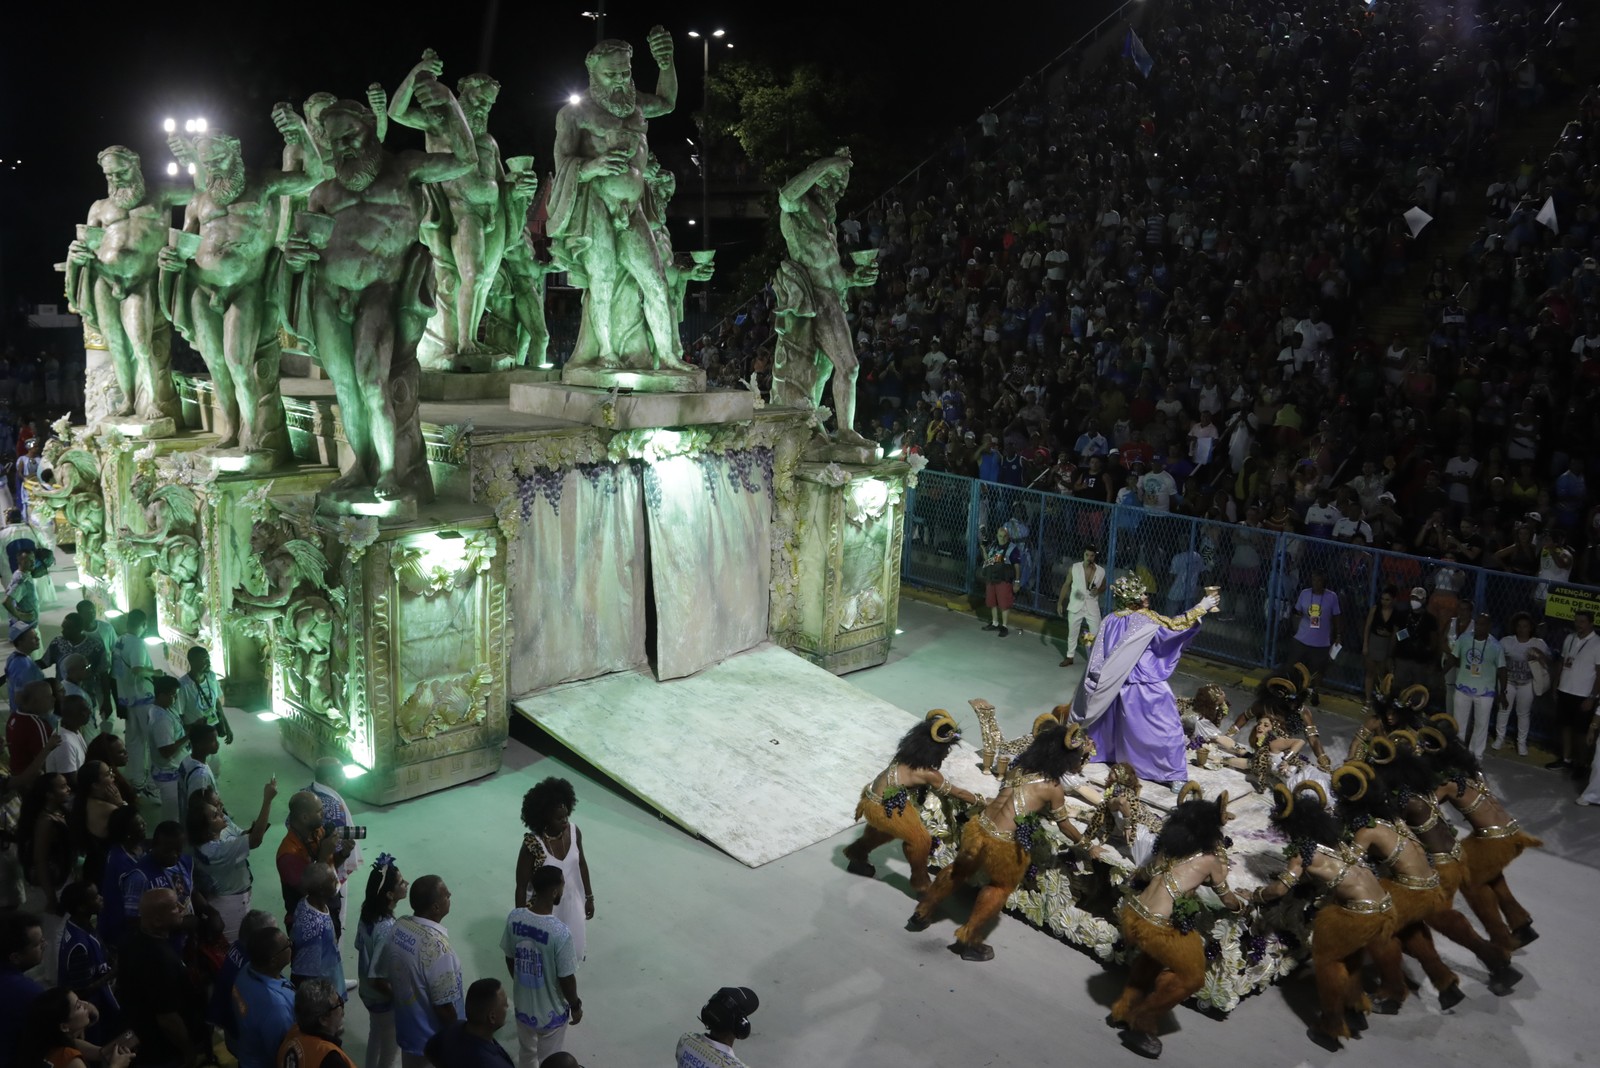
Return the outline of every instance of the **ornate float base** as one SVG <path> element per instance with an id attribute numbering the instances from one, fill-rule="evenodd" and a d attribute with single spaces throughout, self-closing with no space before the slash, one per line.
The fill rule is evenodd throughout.
<path id="1" fill-rule="evenodd" d="M 680 371 L 662 370 L 624 370 L 596 367 L 574 367 L 569 365 L 562 372 L 560 381 L 569 385 L 593 387 L 608 390 L 617 389 L 645 393 L 704 393 L 706 389 L 706 376 L 703 370 Z"/>
<path id="2" fill-rule="evenodd" d="M 154 419 L 143 419 L 131 416 L 127 417 L 107 416 L 101 426 L 112 428 L 124 438 L 142 440 L 166 439 L 174 437 L 178 433 L 177 421 L 171 417 L 161 417 Z"/>
<path id="3" fill-rule="evenodd" d="M 845 465 L 872 465 L 883 461 L 883 453 L 880 446 L 859 446 L 838 443 L 819 435 L 812 440 L 805 452 L 805 458 L 810 461 L 821 463 L 835 463 Z"/>
<path id="4" fill-rule="evenodd" d="M 379 527 L 371 521 L 317 516 L 308 523 L 299 519 L 292 532 L 320 546 L 329 562 L 327 586 L 298 591 L 278 618 L 266 621 L 273 671 L 273 702 L 285 750 L 309 765 L 330 755 L 346 762 L 346 793 L 372 804 L 388 804 L 451 787 L 496 772 L 507 736 L 505 543 L 492 514 L 468 505 L 432 504 L 418 520 Z"/>
<path id="5" fill-rule="evenodd" d="M 511 410 L 553 420 L 615 430 L 713 425 L 744 421 L 755 417 L 757 395 L 743 390 L 710 392 L 614 393 L 602 388 L 577 386 L 564 382 L 511 386 L 510 402 Z"/>
<path id="6" fill-rule="evenodd" d="M 774 627 L 776 641 L 838 675 L 885 662 L 897 622 L 903 535 L 902 502 L 910 467 L 897 461 L 874 466 L 800 463 L 795 476 L 798 579 L 794 594 L 794 612 L 788 628 Z"/>

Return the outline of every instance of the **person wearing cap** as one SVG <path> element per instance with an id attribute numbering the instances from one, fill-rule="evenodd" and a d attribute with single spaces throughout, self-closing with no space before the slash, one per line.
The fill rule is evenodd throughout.
<path id="1" fill-rule="evenodd" d="M 36 623 L 12 619 L 9 624 L 9 636 L 13 649 L 6 662 L 6 671 L 8 706 L 10 712 L 15 713 L 19 706 L 19 698 L 25 687 L 31 683 L 45 680 L 44 672 L 33 659 L 33 654 L 39 649 L 40 641 Z"/>
<path id="2" fill-rule="evenodd" d="M 759 1008 L 759 999 L 751 988 L 724 987 L 718 990 L 701 1010 L 700 1019 L 706 1028 L 706 1032 L 688 1033 L 681 1036 L 675 1052 L 675 1068 L 745 1068 L 744 1062 L 735 1055 L 732 1048 L 735 1041 L 747 1039 L 751 1033 L 750 1015 Z"/>

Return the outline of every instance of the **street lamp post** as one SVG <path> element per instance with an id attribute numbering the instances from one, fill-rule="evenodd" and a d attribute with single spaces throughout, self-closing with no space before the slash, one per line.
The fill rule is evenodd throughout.
<path id="1" fill-rule="evenodd" d="M 711 223 L 708 204 L 709 126 L 709 48 L 712 38 L 721 39 L 727 35 L 724 29 L 716 29 L 705 35 L 696 30 L 687 31 L 689 37 L 701 40 L 703 47 L 702 104 L 700 138 L 700 166 L 702 191 L 701 220 L 701 248 L 711 249 Z M 732 47 L 731 42 L 725 42 L 728 48 Z"/>

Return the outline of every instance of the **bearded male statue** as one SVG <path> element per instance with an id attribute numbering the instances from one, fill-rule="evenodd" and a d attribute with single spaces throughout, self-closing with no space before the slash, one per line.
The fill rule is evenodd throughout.
<path id="1" fill-rule="evenodd" d="M 199 248 L 189 260 L 174 246 L 160 252 L 163 304 L 177 329 L 199 351 L 208 368 L 215 392 L 217 444 L 210 450 L 215 456 L 235 456 L 240 470 L 268 471 L 290 460 L 291 450 L 279 385 L 279 309 L 276 284 L 283 266 L 274 242 L 279 232 L 279 215 L 284 198 L 304 195 L 325 178 L 323 162 L 308 128 L 286 103 L 274 107 L 273 119 L 286 139 L 304 152 L 302 170 L 246 171 L 237 139 L 214 129 L 192 140 L 190 147 L 201 176 L 201 190 L 185 209 L 184 232 L 199 235 Z"/>
<path id="2" fill-rule="evenodd" d="M 479 346 L 477 333 L 509 241 L 520 237 L 521 224 L 538 177 L 532 173 L 507 183 L 498 144 L 487 128 L 488 117 L 501 89 L 498 81 L 482 73 L 463 76 L 457 84 L 457 97 L 473 138 L 477 156 L 476 168 L 462 177 L 426 186 L 422 239 L 433 255 L 438 299 L 432 334 L 421 342 L 420 360 L 428 369 L 490 370 L 492 362 Z M 389 116 L 399 124 L 425 131 L 428 151 L 446 150 L 439 109 L 416 106 L 413 88 L 418 76 L 438 77 L 444 68 L 436 53 L 429 49 L 400 85 L 389 108 Z"/>
<path id="3" fill-rule="evenodd" d="M 66 292 L 70 310 L 82 316 L 86 324 L 105 338 L 120 396 L 110 415 L 116 418 L 134 417 L 150 422 L 179 417 L 180 405 L 171 378 L 168 349 L 169 331 L 158 309 L 158 255 L 167 242 L 172 208 L 189 202 L 195 190 L 179 186 L 148 190 L 136 151 L 122 146 L 111 146 L 96 157 L 108 185 L 108 196 L 92 204 L 82 235 L 68 247 Z"/>
<path id="4" fill-rule="evenodd" d="M 450 151 L 385 151 L 377 138 L 377 116 L 364 104 L 342 99 L 323 110 L 320 123 L 334 175 L 310 191 L 308 208 L 334 218 L 327 244 L 319 250 L 301 236 L 290 237 L 285 250 L 291 266 L 306 271 L 292 308 L 292 330 L 311 342 L 316 356 L 333 382 L 345 435 L 352 454 L 350 466 L 319 497 L 319 506 L 334 510 L 367 502 L 414 503 L 431 499 L 433 491 L 423 447 L 419 415 L 417 346 L 432 310 L 432 260 L 417 236 L 424 209 L 423 185 L 462 177 L 477 164 L 472 135 L 454 96 L 430 75 L 415 79 L 415 101 L 441 115 L 439 131 Z"/>
<path id="5" fill-rule="evenodd" d="M 603 40 L 588 53 L 589 90 L 558 113 L 554 155 L 555 173 L 549 202 L 547 230 L 556 262 L 569 273 L 573 285 L 585 290 L 580 334 L 562 380 L 590 385 L 606 385 L 607 371 L 666 372 L 627 380 L 634 388 L 685 391 L 703 390 L 704 374 L 685 363 L 671 308 L 668 278 L 646 210 L 647 119 L 671 113 L 678 91 L 671 36 L 658 25 L 649 33 L 649 48 L 660 72 L 655 94 L 638 92 L 631 76 L 632 47 L 625 41 Z"/>

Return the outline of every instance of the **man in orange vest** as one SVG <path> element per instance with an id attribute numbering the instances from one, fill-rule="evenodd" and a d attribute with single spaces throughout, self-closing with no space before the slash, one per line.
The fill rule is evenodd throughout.
<path id="1" fill-rule="evenodd" d="M 345 1016 L 343 991 L 337 990 L 331 982 L 322 978 L 311 978 L 302 982 L 295 993 L 296 1026 L 290 1029 L 278 1051 L 277 1068 L 357 1068 L 356 1064 L 341 1047 Z"/>

